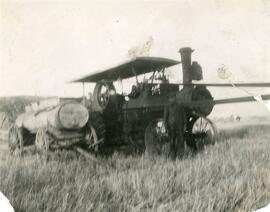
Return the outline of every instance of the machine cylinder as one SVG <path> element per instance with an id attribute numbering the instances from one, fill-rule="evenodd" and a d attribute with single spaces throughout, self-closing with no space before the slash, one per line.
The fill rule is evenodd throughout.
<path id="1" fill-rule="evenodd" d="M 213 98 L 210 92 L 205 86 L 201 85 L 197 85 L 192 91 L 192 95 L 191 99 L 196 102 L 196 101 L 200 102 L 198 106 L 197 104 L 195 107 L 191 108 L 198 114 L 206 116 L 210 114 L 214 106 L 213 102 Z"/>
<path id="2" fill-rule="evenodd" d="M 56 110 L 54 115 L 50 117 L 50 115 L 48 118 L 48 122 L 53 124 L 56 123 L 56 124 L 59 128 L 66 129 L 79 129 L 83 127 L 84 127 L 88 120 L 88 112 L 87 110 L 83 105 L 76 102 L 69 102 L 60 105 L 58 110 Z M 52 120 L 49 119 L 52 117 Z"/>
<path id="3" fill-rule="evenodd" d="M 16 121 L 16 126 L 24 128 L 31 132 L 36 132 L 40 128 L 50 126 L 56 129 L 61 130 L 61 129 L 74 130 L 79 129 L 85 126 L 88 120 L 89 116 L 87 108 L 81 104 L 76 102 L 65 102 L 53 107 L 45 108 L 41 110 L 30 112 L 25 113 L 19 116 Z"/>

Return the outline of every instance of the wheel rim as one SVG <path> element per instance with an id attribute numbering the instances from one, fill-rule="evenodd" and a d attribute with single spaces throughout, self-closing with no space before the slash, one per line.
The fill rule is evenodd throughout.
<path id="1" fill-rule="evenodd" d="M 199 117 L 194 123 L 192 129 L 192 136 L 196 144 L 197 148 L 200 148 L 208 144 L 213 144 L 215 143 L 216 135 L 216 129 L 213 123 L 207 118 L 203 117 Z"/>

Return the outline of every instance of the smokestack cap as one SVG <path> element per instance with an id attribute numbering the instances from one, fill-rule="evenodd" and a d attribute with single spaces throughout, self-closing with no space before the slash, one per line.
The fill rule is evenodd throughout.
<path id="1" fill-rule="evenodd" d="M 190 52 L 191 53 L 195 51 L 189 47 L 182 47 L 184 48 L 180 48 L 179 51 L 180 53 L 185 52 Z"/>

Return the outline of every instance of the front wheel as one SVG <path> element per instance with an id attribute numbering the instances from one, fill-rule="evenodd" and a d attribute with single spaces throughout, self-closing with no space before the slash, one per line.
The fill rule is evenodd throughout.
<path id="1" fill-rule="evenodd" d="M 186 136 L 187 144 L 194 150 L 199 150 L 203 149 L 206 145 L 213 144 L 211 145 L 215 144 L 217 135 L 217 130 L 213 122 L 209 119 L 205 117 L 201 117 L 197 118 L 194 118 L 190 120 L 186 134 Z"/>

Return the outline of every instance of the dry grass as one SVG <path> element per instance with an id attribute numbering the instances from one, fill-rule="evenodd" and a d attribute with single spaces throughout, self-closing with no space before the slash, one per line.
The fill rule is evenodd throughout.
<path id="1" fill-rule="evenodd" d="M 259 126 L 255 127 L 246 127 L 234 132 L 230 130 L 221 133 L 219 141 L 216 145 L 208 147 L 205 151 L 188 158 L 174 162 L 161 158 L 152 161 L 142 156 L 132 156 L 128 157 L 117 153 L 108 158 L 99 158 L 102 164 L 96 164 L 82 159 L 74 158 L 69 154 L 63 153 L 60 159 L 53 158 L 46 163 L 34 155 L 28 154 L 21 158 L 9 156 L 4 144 L 0 145 L 0 189 L 10 200 L 16 211 L 34 212 L 41 211 L 74 211 L 78 212 L 95 211 L 250 211 L 267 205 L 270 201 L 270 139 L 269 126 Z"/>

